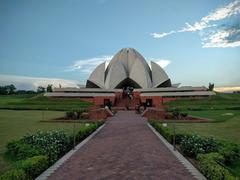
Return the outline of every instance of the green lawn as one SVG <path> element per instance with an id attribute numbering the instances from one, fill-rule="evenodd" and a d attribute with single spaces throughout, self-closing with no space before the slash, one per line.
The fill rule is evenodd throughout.
<path id="1" fill-rule="evenodd" d="M 215 138 L 237 143 L 240 144 L 240 94 L 229 94 L 217 93 L 217 95 L 209 98 L 201 99 L 180 99 L 176 101 L 170 102 L 165 104 L 168 109 L 179 108 L 181 112 L 188 112 L 188 114 L 195 116 L 203 117 L 215 120 L 215 123 L 176 123 L 177 131 L 184 132 L 197 133 L 201 135 L 210 136 L 214 136 Z"/>
<path id="2" fill-rule="evenodd" d="M 208 118 L 216 120 L 218 122 L 210 123 L 175 123 L 176 129 L 176 131 L 180 132 L 184 132 L 195 133 L 206 136 L 212 136 L 218 139 L 240 144 L 240 111 L 235 110 L 210 110 L 206 111 L 190 111 L 188 112 L 190 115 Z"/>
<path id="3" fill-rule="evenodd" d="M 30 109 L 31 110 L 40 110 L 44 109 L 55 110 L 61 110 L 65 111 L 73 109 L 86 108 L 90 106 L 91 104 L 87 102 L 84 102 L 80 100 L 75 98 L 71 98 L 67 99 L 68 98 L 61 99 L 44 97 L 43 95 L 0 95 L 0 109 L 11 109 L 26 110 Z"/>
<path id="4" fill-rule="evenodd" d="M 218 93 L 216 94 L 218 95 L 207 98 L 201 99 L 180 99 L 176 101 L 169 102 L 164 105 L 170 109 L 174 108 L 178 108 L 181 110 L 216 110 L 216 109 L 220 110 L 229 109 L 233 109 L 240 110 L 240 94 L 230 94 Z"/>
<path id="5" fill-rule="evenodd" d="M 49 120 L 55 118 L 60 117 L 64 115 L 64 112 L 56 111 L 44 111 L 44 115 L 42 113 L 43 111 L 29 110 L 0 110 L 0 173 L 6 170 L 11 167 L 12 164 L 4 158 L 5 144 L 11 140 L 18 139 L 20 138 L 27 133 L 30 133 L 35 132 L 39 130 L 62 130 L 68 133 L 72 133 L 73 128 L 73 124 L 71 123 L 50 123 L 38 122 L 43 119 L 43 115 L 45 120 Z M 76 127 L 79 128 L 83 125 L 77 123 Z"/>

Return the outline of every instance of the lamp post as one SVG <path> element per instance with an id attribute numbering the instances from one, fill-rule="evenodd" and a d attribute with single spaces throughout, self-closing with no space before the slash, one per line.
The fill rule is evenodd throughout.
<path id="1" fill-rule="evenodd" d="M 173 146 L 174 150 L 173 148 L 174 152 L 176 149 L 176 132 L 175 123 L 173 123 Z"/>
<path id="2" fill-rule="evenodd" d="M 73 122 L 73 149 L 75 149 L 76 141 L 76 132 L 75 134 L 76 126 L 76 122 Z"/>

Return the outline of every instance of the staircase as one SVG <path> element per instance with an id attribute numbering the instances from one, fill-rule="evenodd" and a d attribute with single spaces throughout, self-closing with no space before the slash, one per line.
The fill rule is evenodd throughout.
<path id="1" fill-rule="evenodd" d="M 116 98 L 115 103 L 113 109 L 120 110 L 135 110 L 137 105 L 140 105 L 140 98 L 133 95 L 132 99 L 131 99 L 127 96 L 122 96 L 124 95 L 117 97 Z"/>

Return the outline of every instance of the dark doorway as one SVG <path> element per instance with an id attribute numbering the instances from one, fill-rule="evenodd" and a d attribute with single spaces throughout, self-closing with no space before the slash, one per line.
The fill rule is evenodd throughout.
<path id="1" fill-rule="evenodd" d="M 116 87 L 116 89 L 123 89 L 127 87 L 137 88 L 141 88 L 141 86 L 133 80 L 129 78 L 127 78 L 125 79 L 119 83 Z"/>
<path id="2" fill-rule="evenodd" d="M 152 99 L 146 99 L 146 107 L 152 107 Z"/>
<path id="3" fill-rule="evenodd" d="M 104 99 L 104 106 L 108 106 L 110 102 L 110 99 Z"/>

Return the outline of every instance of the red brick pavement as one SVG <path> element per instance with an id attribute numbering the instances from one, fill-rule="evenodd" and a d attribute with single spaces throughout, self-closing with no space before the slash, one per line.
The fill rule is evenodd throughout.
<path id="1" fill-rule="evenodd" d="M 131 111 L 120 111 L 108 121 L 105 127 L 93 138 L 88 142 L 70 158 L 49 177 L 49 180 L 61 180 L 94 179 L 134 179 L 138 180 L 142 179 L 181 180 L 187 180 L 194 179 L 193 177 L 149 128 L 145 119 Z"/>

